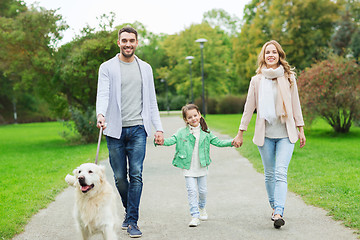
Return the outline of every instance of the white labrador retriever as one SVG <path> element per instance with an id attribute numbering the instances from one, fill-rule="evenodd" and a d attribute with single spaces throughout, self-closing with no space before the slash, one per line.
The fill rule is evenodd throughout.
<path id="1" fill-rule="evenodd" d="M 116 233 L 117 225 L 116 223 L 120 221 L 117 215 L 116 199 L 116 195 L 113 188 L 105 177 L 105 167 L 90 163 L 86 163 L 81 165 L 73 171 L 74 175 L 75 176 L 67 175 L 65 181 L 71 186 L 75 187 L 75 202 L 74 215 L 82 234 L 82 239 L 87 240 L 92 235 L 96 233 L 102 233 L 104 240 L 114 240 L 118 239 Z"/>

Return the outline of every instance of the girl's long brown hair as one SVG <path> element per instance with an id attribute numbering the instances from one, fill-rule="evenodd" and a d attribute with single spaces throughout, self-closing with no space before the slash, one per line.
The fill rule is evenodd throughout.
<path id="1" fill-rule="evenodd" d="M 191 110 L 196 109 L 199 114 L 200 114 L 199 107 L 197 105 L 193 104 L 188 104 L 182 107 L 182 115 L 185 122 L 187 122 L 186 117 L 186 115 L 187 111 Z M 206 123 L 204 118 L 201 115 L 200 121 L 201 129 L 205 132 L 209 133 L 208 127 Z"/>

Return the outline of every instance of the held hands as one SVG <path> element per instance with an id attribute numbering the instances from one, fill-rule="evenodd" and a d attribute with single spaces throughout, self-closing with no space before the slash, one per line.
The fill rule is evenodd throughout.
<path id="1" fill-rule="evenodd" d="M 155 139 L 154 140 L 155 144 L 159 145 L 163 145 L 164 143 L 164 141 L 163 132 L 159 131 L 157 131 L 154 136 L 155 136 Z"/>
<path id="2" fill-rule="evenodd" d="M 105 120 L 105 117 L 101 114 L 100 113 L 97 117 L 97 127 L 100 129 L 102 126 L 103 130 L 106 128 Z"/>
<path id="3" fill-rule="evenodd" d="M 243 132 L 244 131 L 240 130 L 239 131 L 235 138 L 233 139 L 232 144 L 233 146 L 237 148 L 242 146 L 243 142 Z"/>

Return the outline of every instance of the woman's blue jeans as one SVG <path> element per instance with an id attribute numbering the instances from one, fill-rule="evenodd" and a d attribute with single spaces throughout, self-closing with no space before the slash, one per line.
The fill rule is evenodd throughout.
<path id="1" fill-rule="evenodd" d="M 207 189 L 207 178 L 206 176 L 203 176 L 199 177 L 185 177 L 187 190 L 188 194 L 188 199 L 190 210 L 191 216 L 195 218 L 199 218 L 199 208 L 203 209 L 204 208 L 206 203 Z"/>
<path id="2" fill-rule="evenodd" d="M 106 136 L 109 153 L 110 164 L 114 173 L 115 184 L 121 197 L 122 202 L 126 212 L 126 217 L 125 221 L 129 223 L 137 223 L 139 216 L 139 207 L 143 184 L 142 178 L 143 164 L 145 156 L 146 146 L 146 139 L 147 135 L 143 125 L 136 125 L 138 126 L 127 127 L 123 127 L 120 139 L 110 137 Z"/>
<path id="3" fill-rule="evenodd" d="M 280 214 L 282 217 L 283 215 L 287 192 L 287 173 L 289 164 L 292 157 L 293 152 L 294 148 L 294 144 L 289 141 L 289 138 L 285 138 L 273 139 L 265 137 L 265 142 L 263 146 L 258 146 L 259 151 L 261 156 L 264 168 L 265 182 L 267 192 L 270 205 L 275 210 L 274 214 Z"/>

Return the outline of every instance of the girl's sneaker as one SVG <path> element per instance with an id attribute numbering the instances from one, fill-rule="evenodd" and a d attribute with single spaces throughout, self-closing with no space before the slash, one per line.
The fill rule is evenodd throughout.
<path id="1" fill-rule="evenodd" d="M 192 219 L 189 224 L 189 227 L 197 227 L 200 223 L 200 222 L 199 218 L 192 218 Z"/>
<path id="2" fill-rule="evenodd" d="M 200 214 L 199 219 L 202 220 L 207 220 L 208 218 L 208 216 L 205 208 L 201 209 L 201 207 L 199 210 Z"/>

